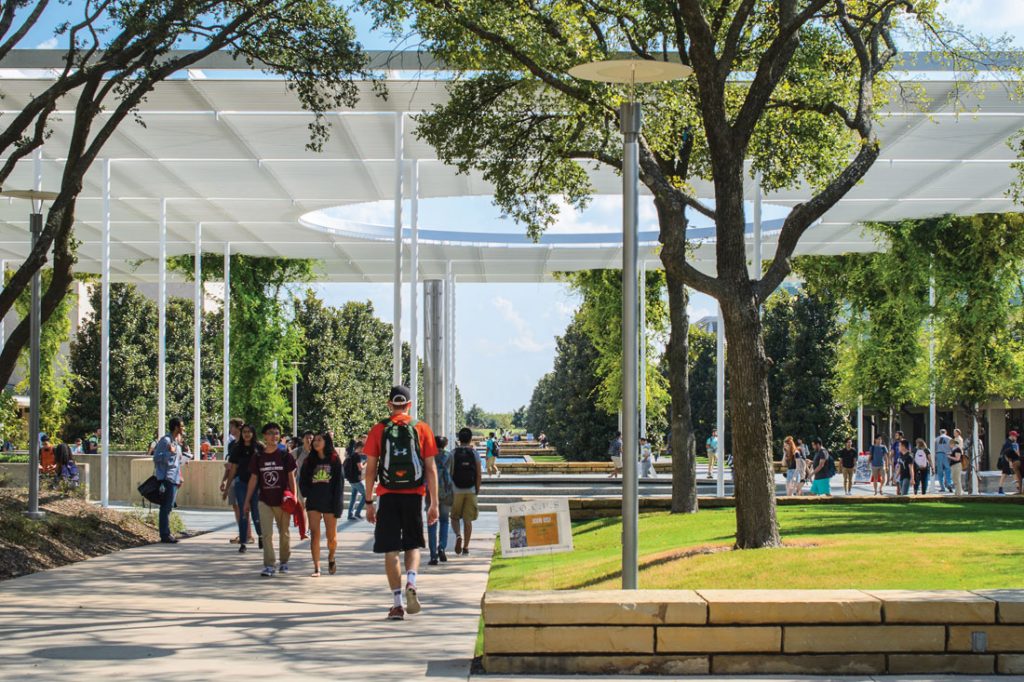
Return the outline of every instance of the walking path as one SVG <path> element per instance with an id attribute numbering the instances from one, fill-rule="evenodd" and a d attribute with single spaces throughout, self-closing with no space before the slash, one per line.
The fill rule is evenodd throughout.
<path id="1" fill-rule="evenodd" d="M 0 583 L 0 678 L 45 681 L 67 674 L 77 679 L 168 680 L 341 678 L 372 680 L 432 678 L 467 679 L 478 630 L 480 600 L 486 586 L 495 522 L 485 518 L 469 558 L 451 557 L 448 564 L 430 568 L 424 561 L 417 581 L 424 611 L 399 623 L 383 620 L 391 601 L 380 557 L 371 553 L 372 527 L 364 522 L 341 522 L 337 575 L 312 579 L 308 541 L 293 542 L 292 575 L 260 578 L 261 554 L 254 546 L 242 557 L 228 541 L 235 533 L 218 518 L 204 518 L 204 524 L 223 528 L 177 544 L 145 546 Z"/>

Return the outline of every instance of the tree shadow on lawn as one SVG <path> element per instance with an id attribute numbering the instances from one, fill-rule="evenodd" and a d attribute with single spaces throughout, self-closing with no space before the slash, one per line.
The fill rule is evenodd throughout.
<path id="1" fill-rule="evenodd" d="M 817 507 L 789 508 L 785 514 L 780 514 L 780 531 L 784 537 L 866 534 L 927 533 L 959 533 L 1019 531 L 1024 520 L 1024 509 L 1016 505 L 990 505 L 946 503 L 919 504 L 870 505 L 828 508 Z"/>

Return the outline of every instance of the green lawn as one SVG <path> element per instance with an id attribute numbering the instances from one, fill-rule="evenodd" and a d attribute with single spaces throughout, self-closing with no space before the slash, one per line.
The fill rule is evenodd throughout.
<path id="1" fill-rule="evenodd" d="M 649 589 L 742 588 L 973 589 L 1024 587 L 1024 506 L 973 502 L 779 507 L 778 512 L 785 545 L 784 549 L 731 551 L 734 529 L 734 509 L 708 510 L 689 516 L 654 513 L 640 515 L 640 587 Z M 621 522 L 616 518 L 574 523 L 574 552 L 515 559 L 494 558 L 488 589 L 616 589 L 620 584 Z"/>
<path id="2" fill-rule="evenodd" d="M 566 461 L 562 456 L 555 454 L 545 454 L 543 455 L 530 455 L 531 459 L 535 462 L 550 463 L 557 463 Z"/>

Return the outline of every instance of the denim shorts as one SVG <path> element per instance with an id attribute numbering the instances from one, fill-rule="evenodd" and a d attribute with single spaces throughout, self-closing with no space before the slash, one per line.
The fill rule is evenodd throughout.
<path id="1" fill-rule="evenodd" d="M 800 483 L 800 469 L 787 469 L 786 476 L 786 481 L 793 483 Z"/>

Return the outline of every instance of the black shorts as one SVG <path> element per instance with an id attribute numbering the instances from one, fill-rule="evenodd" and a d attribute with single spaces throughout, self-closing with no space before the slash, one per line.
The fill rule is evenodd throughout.
<path id="1" fill-rule="evenodd" d="M 422 495 L 390 493 L 378 496 L 373 551 L 377 553 L 395 552 L 425 547 L 422 513 L 421 509 L 423 499 Z"/>

